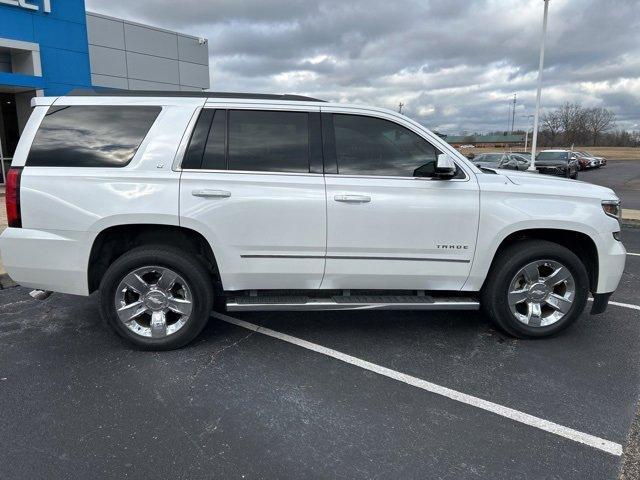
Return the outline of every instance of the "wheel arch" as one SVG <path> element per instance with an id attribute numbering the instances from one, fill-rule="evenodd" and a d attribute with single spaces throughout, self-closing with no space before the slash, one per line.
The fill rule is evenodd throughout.
<path id="1" fill-rule="evenodd" d="M 98 289 L 102 278 L 110 265 L 120 256 L 132 248 L 143 245 L 170 245 L 190 252 L 197 256 L 205 265 L 210 272 L 215 285 L 218 291 L 222 291 L 222 285 L 216 258 L 211 245 L 202 234 L 192 229 L 174 225 L 150 224 L 122 224 L 108 227 L 103 230 L 94 238 L 88 260 L 87 276 L 89 294 Z"/>
<path id="2" fill-rule="evenodd" d="M 507 248 L 516 243 L 526 240 L 544 240 L 561 245 L 567 248 L 577 255 L 584 265 L 587 271 L 589 279 L 589 287 L 592 292 L 596 291 L 598 280 L 599 267 L 598 252 L 596 244 L 592 238 L 587 234 L 579 231 L 554 228 L 532 228 L 515 231 L 509 234 L 502 240 L 494 254 L 486 277 L 488 277 L 501 253 Z"/>

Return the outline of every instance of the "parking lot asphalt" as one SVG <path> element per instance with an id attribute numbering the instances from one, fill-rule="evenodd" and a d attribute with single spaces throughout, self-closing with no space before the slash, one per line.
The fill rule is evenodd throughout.
<path id="1" fill-rule="evenodd" d="M 623 208 L 630 209 L 640 210 L 640 160 L 613 160 L 607 162 L 606 166 L 596 169 L 586 170 L 579 172 L 579 180 L 613 188 L 621 200 Z"/>
<path id="2" fill-rule="evenodd" d="M 150 478 L 395 478 L 616 479 L 622 457 L 538 427 L 405 383 L 404 374 L 602 439 L 620 447 L 626 443 L 640 392 L 640 311 L 612 304 L 604 315 L 590 316 L 586 311 L 575 326 L 554 338 L 535 341 L 514 340 L 498 332 L 480 313 L 458 312 L 260 312 L 233 314 L 234 318 L 293 336 L 301 344 L 293 344 L 213 318 L 195 344 L 179 351 L 159 353 L 135 351 L 120 341 L 99 319 L 96 296 L 86 298 L 55 294 L 45 301 L 32 300 L 23 287 L 0 290 L 0 478 Z M 639 305 L 640 256 L 629 256 L 623 280 L 612 300 Z M 391 378 L 325 354 L 324 346 L 399 373 Z M 640 253 L 640 229 L 624 229 L 624 238 L 628 251 Z M 320 348 L 314 352 L 305 346 L 305 341 Z"/>

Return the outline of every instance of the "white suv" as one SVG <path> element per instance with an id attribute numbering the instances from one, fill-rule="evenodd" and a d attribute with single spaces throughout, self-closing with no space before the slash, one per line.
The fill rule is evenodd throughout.
<path id="1" fill-rule="evenodd" d="M 477 309 L 481 307 L 505 331 L 519 337 L 541 337 L 556 333 L 574 321 L 584 309 L 590 291 L 594 297 L 593 314 L 603 311 L 623 272 L 626 252 L 620 240 L 619 201 L 611 189 L 574 181 L 519 172 L 477 168 L 443 140 L 411 119 L 387 110 L 322 102 L 311 98 L 282 95 L 116 93 L 35 99 L 33 112 L 24 131 L 9 171 L 6 199 L 10 224 L 0 239 L 4 266 L 16 282 L 32 288 L 82 295 L 99 290 L 102 315 L 119 334 L 143 348 L 166 349 L 181 347 L 196 337 L 214 309 L 249 310 Z"/>

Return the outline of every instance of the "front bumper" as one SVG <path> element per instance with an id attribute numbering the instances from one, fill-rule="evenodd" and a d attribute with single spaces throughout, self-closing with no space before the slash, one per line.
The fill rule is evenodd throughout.
<path id="1" fill-rule="evenodd" d="M 599 266 L 597 287 L 593 293 L 595 298 L 596 294 L 610 294 L 615 291 L 618 286 L 624 270 L 627 256 L 627 252 L 622 242 L 614 239 L 612 232 L 604 232 L 600 234 L 600 241 L 598 247 L 598 262 Z"/>
<path id="2" fill-rule="evenodd" d="M 539 173 L 549 175 L 565 177 L 568 176 L 568 167 L 560 167 L 550 166 L 546 167 L 542 166 L 540 167 L 536 167 Z"/>

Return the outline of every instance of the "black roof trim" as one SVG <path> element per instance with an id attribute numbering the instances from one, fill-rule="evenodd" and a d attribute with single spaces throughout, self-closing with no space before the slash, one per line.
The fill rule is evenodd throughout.
<path id="1" fill-rule="evenodd" d="M 324 102 L 326 101 L 300 95 L 282 94 L 240 93 L 236 92 L 210 92 L 172 91 L 123 90 L 118 89 L 98 88 L 92 89 L 75 89 L 66 96 L 112 96 L 135 97 L 179 97 L 244 99 L 277 100 L 300 101 Z"/>

